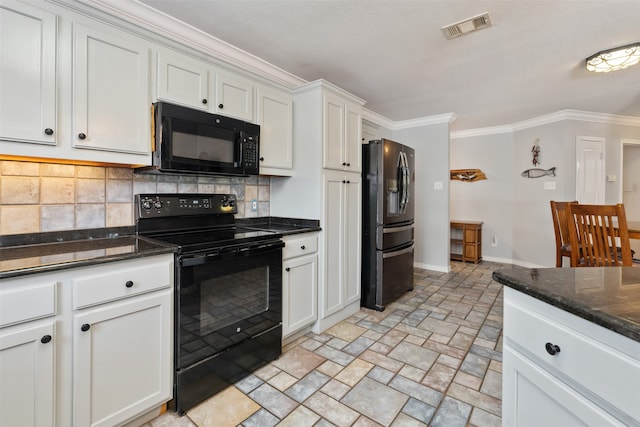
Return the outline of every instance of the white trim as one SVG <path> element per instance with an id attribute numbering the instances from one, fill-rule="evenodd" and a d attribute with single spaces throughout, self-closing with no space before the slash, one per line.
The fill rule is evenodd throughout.
<path id="1" fill-rule="evenodd" d="M 323 79 L 319 79 L 305 84 L 293 90 L 294 95 L 304 93 L 318 89 L 322 89 L 331 91 L 336 95 L 346 99 L 357 104 L 361 106 L 365 104 L 366 101 L 350 93 L 336 85 Z"/>
<path id="2" fill-rule="evenodd" d="M 377 113 L 367 109 L 363 107 L 362 115 L 362 119 L 374 125 L 381 126 L 391 130 L 393 130 L 395 125 L 393 121 Z"/>
<path id="3" fill-rule="evenodd" d="M 416 262 L 414 262 L 414 268 L 424 269 L 427 270 L 441 272 L 448 273 L 452 270 L 451 269 L 450 265 L 445 266 L 428 264 Z"/>
<path id="4" fill-rule="evenodd" d="M 423 126 L 427 126 L 437 124 L 449 124 L 456 120 L 457 116 L 454 112 L 449 113 L 407 120 L 396 122 L 394 122 L 393 130 L 412 128 Z"/>
<path id="5" fill-rule="evenodd" d="M 623 203 L 624 196 L 623 192 L 624 192 L 623 186 L 624 174 L 623 176 L 624 170 L 623 171 L 624 145 L 640 145 L 640 140 L 628 139 L 622 138 L 620 139 L 619 170 L 618 172 L 619 176 L 619 203 Z"/>

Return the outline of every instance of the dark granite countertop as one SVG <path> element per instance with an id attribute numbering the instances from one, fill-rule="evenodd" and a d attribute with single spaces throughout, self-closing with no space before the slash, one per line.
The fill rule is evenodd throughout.
<path id="1" fill-rule="evenodd" d="M 320 231 L 321 229 L 319 220 L 300 219 L 279 217 L 258 217 L 256 218 L 244 218 L 236 220 L 237 225 L 246 228 L 252 228 L 257 230 L 274 231 L 286 236 L 287 235 L 303 233 L 316 231 Z"/>
<path id="2" fill-rule="evenodd" d="M 160 254 L 173 253 L 176 248 L 158 241 L 134 235 L 133 228 L 124 227 L 113 229 L 76 230 L 67 232 L 41 233 L 8 236 L 4 236 L 0 241 L 0 279 L 15 277 L 70 268 L 143 257 Z"/>
<path id="3" fill-rule="evenodd" d="M 603 268 L 557 268 L 535 269 L 514 268 L 494 271 L 493 279 L 509 287 L 611 330 L 636 341 L 640 342 L 640 268 L 632 267 L 605 267 Z"/>

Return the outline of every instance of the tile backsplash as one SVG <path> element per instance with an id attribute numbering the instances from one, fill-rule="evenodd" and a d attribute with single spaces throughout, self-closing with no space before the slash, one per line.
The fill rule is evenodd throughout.
<path id="1" fill-rule="evenodd" d="M 270 215 L 270 177 L 214 177 L 204 176 L 137 174 L 131 169 L 122 168 L 9 161 L 0 161 L 0 231 L 1 235 L 93 228 L 127 226 L 134 225 L 133 195 L 141 193 L 228 193 L 236 195 L 238 202 L 238 218 Z M 251 199 L 258 199 L 258 212 L 251 212 Z"/>

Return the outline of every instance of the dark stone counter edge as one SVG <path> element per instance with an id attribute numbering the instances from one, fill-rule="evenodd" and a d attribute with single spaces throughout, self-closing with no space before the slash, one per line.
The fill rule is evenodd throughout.
<path id="1" fill-rule="evenodd" d="M 492 278 L 502 284 L 565 311 L 631 339 L 640 342 L 640 327 L 634 323 L 627 321 L 620 317 L 608 314 L 606 312 L 579 304 L 572 300 L 567 300 L 561 297 L 549 295 L 549 294 L 530 287 L 523 282 L 509 277 L 497 270 L 493 272 Z"/>
<path id="2" fill-rule="evenodd" d="M 236 219 L 236 224 L 239 226 L 257 228 L 264 230 L 273 230 L 285 235 L 297 234 L 317 231 L 321 231 L 320 222 L 319 220 L 302 219 L 279 217 L 258 217 L 254 218 L 242 218 Z"/>
<path id="3" fill-rule="evenodd" d="M 155 246 L 138 252 L 95 257 L 65 262 L 59 262 L 51 264 L 47 264 L 35 267 L 24 268 L 2 272 L 0 272 L 0 280 L 5 279 L 19 277 L 41 273 L 45 273 L 72 268 L 91 266 L 106 263 L 146 257 L 163 254 L 173 253 L 177 250 L 176 246 L 164 244 L 155 240 L 138 237 L 139 239 L 143 239 Z"/>

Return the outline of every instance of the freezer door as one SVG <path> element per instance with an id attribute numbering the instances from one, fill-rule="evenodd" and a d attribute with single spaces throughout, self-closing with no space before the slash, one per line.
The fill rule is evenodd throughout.
<path id="1" fill-rule="evenodd" d="M 414 246 L 412 242 L 410 246 L 392 251 L 388 252 L 382 251 L 378 252 L 380 264 L 382 267 L 379 272 L 382 276 L 378 288 L 376 305 L 375 309 L 382 311 L 386 305 L 393 301 L 408 291 L 413 290 L 413 276 Z"/>
<path id="2" fill-rule="evenodd" d="M 414 237 L 414 227 L 412 222 L 411 224 L 391 227 L 387 226 L 378 226 L 377 247 L 378 250 L 388 250 L 404 246 L 413 241 Z"/>

